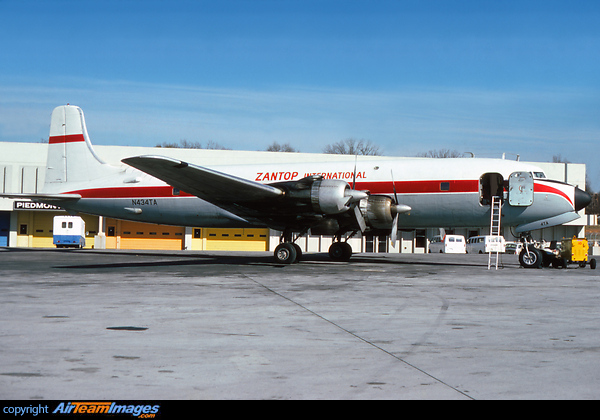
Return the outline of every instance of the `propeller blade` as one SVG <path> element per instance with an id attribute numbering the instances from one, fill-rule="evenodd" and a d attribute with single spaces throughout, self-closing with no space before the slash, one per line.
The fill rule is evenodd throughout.
<path id="1" fill-rule="evenodd" d="M 355 155 L 355 161 L 353 173 L 352 188 L 353 190 L 355 187 L 356 176 L 357 168 L 357 156 L 359 155 Z"/>
<path id="2" fill-rule="evenodd" d="M 394 248 L 397 240 L 398 224 L 398 214 L 396 214 L 393 220 L 391 235 L 391 243 Z"/>
<path id="3" fill-rule="evenodd" d="M 394 196 L 395 200 L 395 204 L 399 204 L 399 203 L 396 190 L 394 177 L 393 175 L 393 171 L 391 168 L 390 173 L 391 171 L 391 176 L 393 188 Z"/>
<path id="4" fill-rule="evenodd" d="M 364 232 L 366 229 L 366 223 L 362 214 L 358 206 L 354 206 L 354 213 L 357 221 L 360 228 L 361 232 Z"/>

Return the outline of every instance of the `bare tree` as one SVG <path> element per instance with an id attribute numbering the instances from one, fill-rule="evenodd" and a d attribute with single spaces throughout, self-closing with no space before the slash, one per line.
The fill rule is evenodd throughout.
<path id="1" fill-rule="evenodd" d="M 462 157 L 462 154 L 456 150 L 444 149 L 439 149 L 437 150 L 430 150 L 427 152 L 417 154 L 417 157 L 440 158 L 455 158 Z"/>
<path id="2" fill-rule="evenodd" d="M 570 161 L 565 158 L 563 158 L 561 154 L 557 154 L 559 155 L 553 155 L 552 160 L 553 163 L 571 163 Z"/>
<path id="3" fill-rule="evenodd" d="M 232 150 L 225 147 L 216 142 L 209 140 L 206 145 L 207 146 L 203 146 L 201 142 L 190 142 L 185 139 L 183 139 L 178 142 L 180 143 L 170 142 L 165 142 L 156 145 L 156 147 L 167 148 L 175 148 L 198 149 L 209 149 L 228 150 Z"/>
<path id="4" fill-rule="evenodd" d="M 380 147 L 374 144 L 369 140 L 357 140 L 353 138 L 349 138 L 328 145 L 324 147 L 323 152 L 327 154 L 336 154 L 359 155 L 365 155 L 378 156 L 382 155 Z"/>
<path id="5" fill-rule="evenodd" d="M 298 152 L 300 151 L 291 146 L 289 142 L 283 144 L 279 144 L 276 140 L 273 143 L 266 148 L 266 151 L 277 152 Z"/>

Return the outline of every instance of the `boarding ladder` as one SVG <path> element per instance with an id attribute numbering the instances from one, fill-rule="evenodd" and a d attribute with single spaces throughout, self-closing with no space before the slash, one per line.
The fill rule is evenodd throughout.
<path id="1" fill-rule="evenodd" d="M 501 198 L 493 195 L 491 204 L 490 227 L 490 234 L 493 246 L 489 247 L 488 256 L 488 271 L 492 265 L 492 259 L 494 259 L 495 270 L 498 270 L 498 264 L 500 248 L 501 224 L 501 209 L 502 203 Z"/>

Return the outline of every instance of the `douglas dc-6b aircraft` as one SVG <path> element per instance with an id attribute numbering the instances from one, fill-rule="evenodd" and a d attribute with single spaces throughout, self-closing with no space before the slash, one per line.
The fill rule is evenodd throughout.
<path id="1" fill-rule="evenodd" d="M 563 224 L 578 218 L 577 212 L 591 202 L 591 196 L 577 187 L 547 179 L 541 169 L 525 163 L 500 159 L 426 159 L 422 158 L 355 162 L 316 162 L 223 166 L 216 170 L 164 156 L 136 156 L 121 160 L 129 166 L 114 166 L 104 163 L 95 153 L 89 138 L 82 109 L 68 105 L 54 108 L 51 121 L 45 183 L 41 194 L 10 194 L 57 205 L 72 213 L 78 212 L 134 221 L 183 226 L 222 227 L 268 227 L 282 232 L 280 243 L 275 250 L 275 259 L 282 263 L 293 263 L 300 255 L 300 248 L 293 242 L 308 232 L 335 237 L 328 253 L 333 260 L 349 261 L 352 251 L 347 239 L 358 233 L 390 234 L 394 243 L 398 229 L 438 227 L 490 227 L 491 197 L 500 197 L 503 224 L 525 237 L 531 230 Z M 540 257 L 532 251 L 527 261 Z"/>

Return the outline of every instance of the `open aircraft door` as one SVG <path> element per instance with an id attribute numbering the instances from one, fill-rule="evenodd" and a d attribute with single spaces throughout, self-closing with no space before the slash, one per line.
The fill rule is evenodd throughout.
<path id="1" fill-rule="evenodd" d="M 508 200 L 510 205 L 523 207 L 532 205 L 534 197 L 534 180 L 531 172 L 515 172 L 510 175 L 509 180 Z"/>

